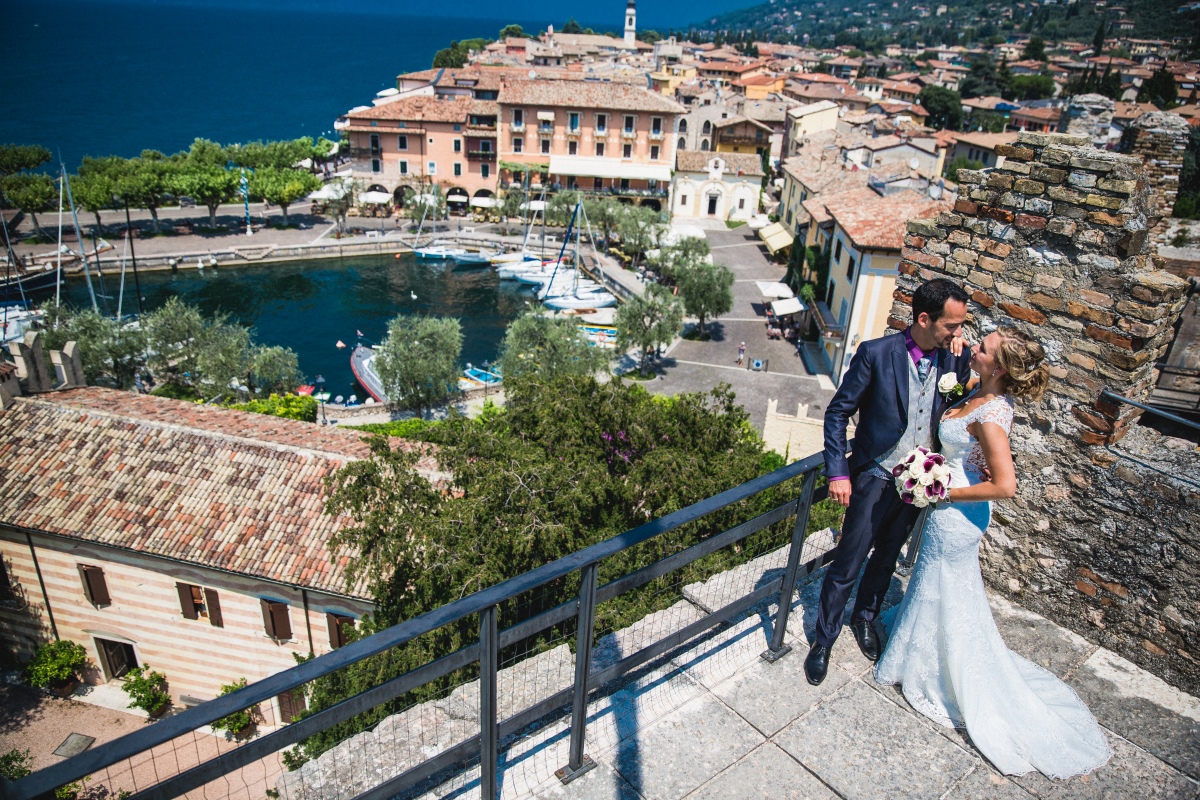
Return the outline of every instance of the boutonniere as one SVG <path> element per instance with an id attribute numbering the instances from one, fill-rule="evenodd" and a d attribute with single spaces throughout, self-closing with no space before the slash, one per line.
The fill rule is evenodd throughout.
<path id="1" fill-rule="evenodd" d="M 958 381 L 956 373 L 946 373 L 939 379 L 937 387 L 945 402 L 950 403 L 959 399 L 964 396 L 966 387 Z"/>

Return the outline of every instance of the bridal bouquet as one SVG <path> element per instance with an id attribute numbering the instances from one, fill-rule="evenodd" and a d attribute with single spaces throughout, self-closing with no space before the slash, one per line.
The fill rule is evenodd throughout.
<path id="1" fill-rule="evenodd" d="M 946 464 L 946 458 L 921 446 L 912 451 L 898 464 L 892 470 L 898 492 L 905 503 L 921 508 L 932 505 L 945 498 L 950 484 L 950 469 Z"/>

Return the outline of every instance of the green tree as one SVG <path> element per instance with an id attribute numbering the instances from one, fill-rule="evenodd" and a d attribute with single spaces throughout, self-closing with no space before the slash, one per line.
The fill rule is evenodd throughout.
<path id="1" fill-rule="evenodd" d="M 1106 66 L 1104 71 L 1099 80 L 1096 89 L 1097 92 L 1113 100 L 1119 100 L 1122 94 L 1123 89 L 1119 72 L 1113 72 L 1111 58 Z"/>
<path id="2" fill-rule="evenodd" d="M 287 212 L 289 205 L 322 187 L 322 181 L 317 176 L 305 170 L 267 166 L 258 169 L 250 178 L 249 184 L 251 192 L 280 207 L 284 228 L 288 225 Z"/>
<path id="3" fill-rule="evenodd" d="M 1039 36 L 1032 36 L 1025 44 L 1022 50 L 1022 59 L 1041 61 L 1045 61 L 1046 57 L 1045 50 L 1045 40 Z"/>
<path id="4" fill-rule="evenodd" d="M 209 226 L 216 227 L 216 212 L 219 205 L 232 197 L 239 184 L 239 176 L 221 166 L 198 165 L 188 162 L 182 170 L 171 176 L 170 184 L 175 193 L 191 197 L 207 208 L 209 215 Z"/>
<path id="5" fill-rule="evenodd" d="M 583 34 L 583 27 L 572 17 L 561 27 L 561 32 L 565 34 Z"/>
<path id="6" fill-rule="evenodd" d="M 968 130 L 995 133 L 1002 133 L 1006 126 L 1004 115 L 998 112 L 982 110 L 974 110 L 963 124 Z"/>
<path id="7" fill-rule="evenodd" d="M 922 87 L 919 97 L 919 101 L 922 106 L 930 115 L 930 124 L 937 129 L 959 130 L 963 122 L 962 99 L 958 92 L 934 85 Z"/>
<path id="8" fill-rule="evenodd" d="M 592 232 L 601 238 L 606 246 L 618 228 L 624 212 L 622 204 L 611 198 L 584 199 L 584 210 L 587 221 L 591 226 Z"/>
<path id="9" fill-rule="evenodd" d="M 288 393 L 294 391 L 301 382 L 303 377 L 300 371 L 297 354 L 292 349 L 279 346 L 267 346 L 259 345 L 251 348 L 249 354 L 249 366 L 246 383 L 253 389 L 271 393 Z"/>
<path id="10" fill-rule="evenodd" d="M 248 328 L 228 321 L 223 315 L 219 315 L 205 325 L 197 343 L 196 356 L 196 370 L 192 383 L 198 394 L 206 400 L 235 396 L 243 385 L 252 390 L 248 380 L 251 373 L 251 336 Z"/>
<path id="11" fill-rule="evenodd" d="M 947 179 L 958 184 L 958 174 L 960 169 L 977 170 L 982 169 L 984 165 L 978 161 L 969 159 L 965 156 L 958 156 L 948 163 L 945 168 L 944 174 Z"/>
<path id="12" fill-rule="evenodd" d="M 467 62 L 469 54 L 467 50 L 460 45 L 458 41 L 452 41 L 450 46 L 437 51 L 432 62 L 433 69 L 444 68 L 462 68 Z"/>
<path id="13" fill-rule="evenodd" d="M 1092 45 L 1093 55 L 1098 56 L 1103 53 L 1106 33 L 1106 22 L 1102 19 L 1099 24 L 1094 35 Z"/>
<path id="14" fill-rule="evenodd" d="M 501 42 L 510 37 L 515 38 L 522 38 L 527 35 L 520 24 L 508 24 L 499 31 L 498 38 Z"/>
<path id="15" fill-rule="evenodd" d="M 970 62 L 969 71 L 960 82 L 959 89 L 962 98 L 986 97 L 999 95 L 1000 91 L 996 78 L 996 67 L 994 62 L 988 54 L 984 53 L 977 56 Z"/>
<path id="16" fill-rule="evenodd" d="M 153 229 L 157 232 L 161 231 L 158 213 L 170 191 L 171 177 L 177 161 L 165 158 L 159 151 L 144 150 L 140 156 L 128 161 L 116 180 L 116 193 L 122 202 L 134 207 L 147 209 L 151 214 Z"/>
<path id="17" fill-rule="evenodd" d="M 405 201 L 404 207 L 409 217 L 419 222 L 424 219 L 426 222 L 446 218 L 447 211 L 445 199 L 441 192 L 429 187 L 421 187 L 418 191 L 408 196 Z"/>
<path id="18" fill-rule="evenodd" d="M 627 206 L 618 224 L 622 247 L 632 258 L 633 267 L 637 267 L 646 251 L 656 247 L 665 231 L 667 226 L 663 223 L 661 213 L 651 208 L 640 206 Z"/>
<path id="19" fill-rule="evenodd" d="M 24 171 L 32 170 L 49 162 L 52 157 L 50 151 L 39 145 L 22 145 L 6 144 L 0 146 L 0 177 L 9 176 Z"/>
<path id="20" fill-rule="evenodd" d="M 197 373 L 197 355 L 207 322 L 198 309 L 181 301 L 177 296 L 171 296 L 163 306 L 146 314 L 141 325 L 147 336 L 148 364 L 159 380 L 181 385 Z"/>
<path id="21" fill-rule="evenodd" d="M 58 204 L 58 191 L 53 180 L 48 175 L 36 174 L 14 174 L 0 178 L 0 190 L 9 204 L 30 216 L 37 231 L 43 233 L 37 214 L 55 209 Z"/>
<path id="22" fill-rule="evenodd" d="M 335 194 L 330 198 L 322 201 L 327 213 L 332 214 L 338 227 L 339 235 L 345 232 L 345 227 L 347 215 L 362 187 L 362 182 L 354 179 L 343 179 L 327 184 Z M 418 194 L 410 197 L 410 202 L 422 195 Z"/>
<path id="23" fill-rule="evenodd" d="M 387 335 L 377 350 L 377 368 L 383 387 L 393 402 L 414 409 L 422 418 L 429 409 L 449 402 L 456 394 L 463 337 L 460 322 L 456 319 L 420 315 L 416 316 L 399 316 L 390 321 Z"/>
<path id="24" fill-rule="evenodd" d="M 728 268 L 703 261 L 697 261 L 678 270 L 676 280 L 679 287 L 679 294 L 687 314 L 698 318 L 701 338 L 706 338 L 705 322 L 707 318 L 727 313 L 732 309 L 733 303 L 732 287 L 734 282 L 734 275 Z"/>
<path id="25" fill-rule="evenodd" d="M 547 224 L 556 226 L 565 227 L 569 224 L 575 212 L 575 207 L 580 198 L 580 193 L 573 190 L 558 191 L 547 201 L 545 213 Z M 577 219 L 575 224 L 581 224 L 582 220 Z"/>
<path id="26" fill-rule="evenodd" d="M 1174 74 L 1168 71 L 1164 65 L 1154 72 L 1152 76 L 1144 82 L 1137 95 L 1138 102 L 1151 103 L 1164 110 L 1173 107 L 1176 103 L 1178 96 L 1177 85 Z"/>
<path id="27" fill-rule="evenodd" d="M 233 165 L 250 169 L 272 168 L 278 170 L 290 170 L 303 160 L 314 157 L 314 143 L 311 137 L 302 137 L 294 140 L 262 142 L 253 142 L 245 144 L 231 145 L 225 149 L 226 156 Z"/>
<path id="28" fill-rule="evenodd" d="M 1012 93 L 1015 100 L 1039 100 L 1053 97 L 1056 88 L 1052 76 L 1040 75 L 1024 75 L 1014 76 L 1012 80 Z"/>
<path id="29" fill-rule="evenodd" d="M 679 238 L 676 242 L 661 247 L 659 253 L 656 266 L 660 274 L 669 281 L 675 283 L 679 283 L 679 273 L 683 270 L 698 264 L 711 262 L 711 252 L 706 238 L 687 236 Z"/>
<path id="30" fill-rule="evenodd" d="M 528 311 L 510 323 L 500 348 L 499 364 L 506 383 L 528 375 L 542 381 L 551 381 L 565 375 L 592 375 L 608 366 L 609 351 L 591 345 L 577 324 L 569 320 L 548 317 L 537 311 Z"/>
<path id="31" fill-rule="evenodd" d="M 52 307 L 46 308 L 49 324 L 44 332 L 44 346 L 48 349 L 60 349 L 70 341 L 76 341 L 79 347 L 84 374 L 89 384 L 111 385 L 121 389 L 132 388 L 136 374 L 144 363 L 146 344 L 146 336 L 140 328 L 130 328 L 120 321 L 90 309 L 76 312 L 64 306 L 56 310 Z"/>
<path id="32" fill-rule="evenodd" d="M 642 375 L 647 375 L 648 357 L 650 352 L 660 346 L 669 344 L 678 333 L 681 327 L 684 313 L 683 305 L 666 286 L 648 283 L 643 294 L 634 297 L 618 307 L 615 320 L 618 331 L 617 350 L 626 350 L 631 347 L 636 347 L 640 350 L 639 369 Z"/>
<path id="33" fill-rule="evenodd" d="M 79 174 L 71 178 L 72 195 L 75 202 L 95 215 L 97 235 L 102 232 L 102 224 L 100 212 L 114 207 L 117 190 L 117 180 L 124 170 L 124 160 L 114 157 L 99 159 L 84 157 L 79 170 Z"/>
<path id="34" fill-rule="evenodd" d="M 218 167 L 225 168 L 229 162 L 229 152 L 218 143 L 202 138 L 195 138 L 185 156 L 189 165 L 193 167 Z"/>
<path id="35" fill-rule="evenodd" d="M 30 766 L 33 762 L 28 749 L 21 751 L 15 748 L 0 756 L 0 778 L 10 781 L 16 781 L 30 774 L 32 770 Z"/>

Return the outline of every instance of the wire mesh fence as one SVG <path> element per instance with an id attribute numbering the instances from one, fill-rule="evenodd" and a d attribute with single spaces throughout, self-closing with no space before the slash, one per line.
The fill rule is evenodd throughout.
<path id="1" fill-rule="evenodd" d="M 825 518 L 810 512 L 823 493 L 815 488 L 820 457 L 811 457 L 512 579 L 375 634 L 93 750 L 16 783 L 0 785 L 5 798 L 27 800 L 86 776 L 85 797 L 282 798 L 286 800 L 369 800 L 436 788 L 435 795 L 519 796 L 556 778 L 571 777 L 586 767 L 585 748 L 604 752 L 694 696 L 694 680 L 683 673 L 684 662 L 703 659 L 707 670 L 725 674 L 745 664 L 749 649 L 781 652 L 794 584 L 823 563 L 834 545 L 830 529 L 814 530 Z"/>

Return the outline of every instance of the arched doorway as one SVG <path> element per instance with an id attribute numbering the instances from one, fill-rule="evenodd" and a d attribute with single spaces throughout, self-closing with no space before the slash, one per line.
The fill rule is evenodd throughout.
<path id="1" fill-rule="evenodd" d="M 389 193 L 387 189 L 383 186 L 378 184 L 373 184 L 368 187 L 366 191 L 370 192 Z"/>
<path id="2" fill-rule="evenodd" d="M 403 185 L 396 188 L 396 190 L 392 193 L 394 200 L 397 205 L 402 207 L 406 205 L 409 199 L 415 192 L 411 186 Z"/>
<path id="3" fill-rule="evenodd" d="M 466 212 L 469 202 L 469 196 L 465 189 L 458 187 L 452 187 L 446 191 L 446 203 L 449 212 L 461 214 Z"/>
<path id="4" fill-rule="evenodd" d="M 661 212 L 662 205 L 659 199 L 643 199 L 640 204 L 643 207 L 651 208 L 657 212 Z"/>

